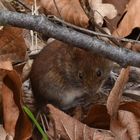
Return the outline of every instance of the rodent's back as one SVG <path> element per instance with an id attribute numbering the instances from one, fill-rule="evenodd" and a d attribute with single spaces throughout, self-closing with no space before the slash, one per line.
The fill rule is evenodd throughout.
<path id="1" fill-rule="evenodd" d="M 51 103 L 62 109 L 65 108 L 70 107 L 77 104 L 78 99 L 82 97 L 87 94 L 92 95 L 96 92 L 102 82 L 102 80 L 106 77 L 109 72 L 110 68 L 110 62 L 102 57 L 96 54 L 91 54 L 91 53 L 81 49 L 74 47 L 71 46 L 59 41 L 54 41 L 42 50 L 34 61 L 31 72 L 30 76 L 32 88 L 34 93 L 37 104 L 41 106 L 46 104 L 47 103 Z"/>

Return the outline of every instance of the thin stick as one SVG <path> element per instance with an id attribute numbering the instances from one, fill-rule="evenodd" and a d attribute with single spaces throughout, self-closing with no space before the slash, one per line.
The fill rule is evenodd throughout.
<path id="1" fill-rule="evenodd" d="M 21 3 L 21 0 L 16 0 L 16 2 L 17 2 L 25 8 L 31 12 L 31 9 L 23 3 L 23 0 Z"/>
<path id="2" fill-rule="evenodd" d="M 61 19 L 62 19 L 62 17 L 58 7 L 56 3 L 56 0 L 53 0 L 55 7 Z"/>
<path id="3" fill-rule="evenodd" d="M 50 20 L 60 22 L 61 24 L 65 24 L 65 25 L 74 29 L 83 32 L 81 33 L 85 33 L 89 35 L 96 35 L 109 38 L 115 39 L 121 41 L 133 43 L 136 43 L 140 44 L 140 41 L 131 39 L 124 38 L 118 37 L 112 36 L 114 35 L 109 35 L 97 32 L 86 29 L 80 27 L 67 22 L 62 20 L 55 16 L 51 15 L 49 15 L 48 18 Z"/>

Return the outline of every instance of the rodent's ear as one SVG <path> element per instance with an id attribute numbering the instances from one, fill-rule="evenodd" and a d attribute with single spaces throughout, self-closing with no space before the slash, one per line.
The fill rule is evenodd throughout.
<path id="1" fill-rule="evenodd" d="M 80 61 L 84 56 L 85 54 L 86 56 L 85 50 L 75 47 L 71 46 L 70 45 L 67 49 L 67 57 L 69 57 L 74 60 L 76 61 Z"/>
<path id="2" fill-rule="evenodd" d="M 80 61 L 84 59 L 82 58 L 86 59 L 87 57 L 88 55 L 89 57 L 89 53 L 85 50 L 80 48 L 75 48 L 73 51 L 74 55 L 74 59 L 77 59 L 75 60 L 80 62 Z"/>
<path id="3" fill-rule="evenodd" d="M 84 50 L 76 47 L 72 47 L 71 55 L 73 59 L 78 59 L 82 58 L 85 53 L 84 54 Z"/>
<path id="4" fill-rule="evenodd" d="M 72 46 L 69 46 L 67 49 L 67 56 L 68 54 L 71 58 L 75 58 L 75 57 L 77 54 L 77 48 Z"/>

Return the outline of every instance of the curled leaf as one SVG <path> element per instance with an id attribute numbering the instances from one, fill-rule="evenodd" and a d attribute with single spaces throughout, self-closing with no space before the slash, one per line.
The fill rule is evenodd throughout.
<path id="1" fill-rule="evenodd" d="M 138 0 L 130 0 L 128 4 L 124 13 L 124 16 L 120 23 L 118 27 L 114 32 L 113 34 L 116 35 L 120 35 L 118 36 L 124 37 L 128 36 L 132 31 L 134 28 L 139 27 L 140 27 L 140 20 L 139 22 L 140 16 L 140 7 L 139 9 L 140 1 Z"/>
<path id="2" fill-rule="evenodd" d="M 120 74 L 111 92 L 110 93 L 110 94 L 107 101 L 107 109 L 110 116 L 116 115 L 119 107 L 121 96 L 123 92 L 124 87 L 127 81 L 128 81 L 129 75 L 129 69 L 130 67 L 125 68 L 127 69 L 122 69 Z"/>
<path id="3" fill-rule="evenodd" d="M 41 0 L 41 4 L 44 9 L 46 10 L 47 14 L 52 14 L 65 20 L 66 21 L 76 25 L 79 26 L 86 28 L 88 26 L 88 22 L 89 20 L 85 13 L 84 12 L 81 6 L 79 1 L 77 0 Z"/>
<path id="4" fill-rule="evenodd" d="M 89 0 L 89 4 L 94 13 L 94 19 L 96 23 L 102 26 L 103 24 L 103 18 L 105 17 L 109 17 L 107 18 L 112 19 L 117 15 L 117 11 L 114 6 L 114 5 L 106 3 L 102 3 L 102 0 Z"/>
<path id="5" fill-rule="evenodd" d="M 63 139 L 78 140 L 94 140 L 92 139 L 99 140 L 105 140 L 103 139 L 110 140 L 114 140 L 112 133 L 107 132 L 103 130 L 99 130 L 97 129 L 91 128 L 75 119 L 69 116 L 63 112 L 59 110 L 52 106 L 53 105 L 48 104 L 48 108 L 49 108 L 50 115 L 54 123 L 55 128 L 57 136 L 58 134 L 60 139 L 60 136 Z M 50 133 L 50 128 L 49 131 L 48 133 Z"/>

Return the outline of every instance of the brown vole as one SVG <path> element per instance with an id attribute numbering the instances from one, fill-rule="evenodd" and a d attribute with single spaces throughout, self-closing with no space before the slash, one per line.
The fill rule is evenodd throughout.
<path id="1" fill-rule="evenodd" d="M 37 104 L 37 105 L 42 106 L 46 104 L 47 103 L 51 103 L 62 109 L 66 109 L 74 106 L 78 104 L 82 98 L 83 97 L 87 95 L 92 96 L 94 96 L 97 90 L 100 86 L 102 82 L 107 76 L 109 74 L 110 68 L 110 61 L 96 54 L 94 54 L 79 48 L 73 47 L 62 42 L 58 41 L 55 40 L 42 50 L 34 61 L 31 72 L 30 76 L 32 88 Z"/>

